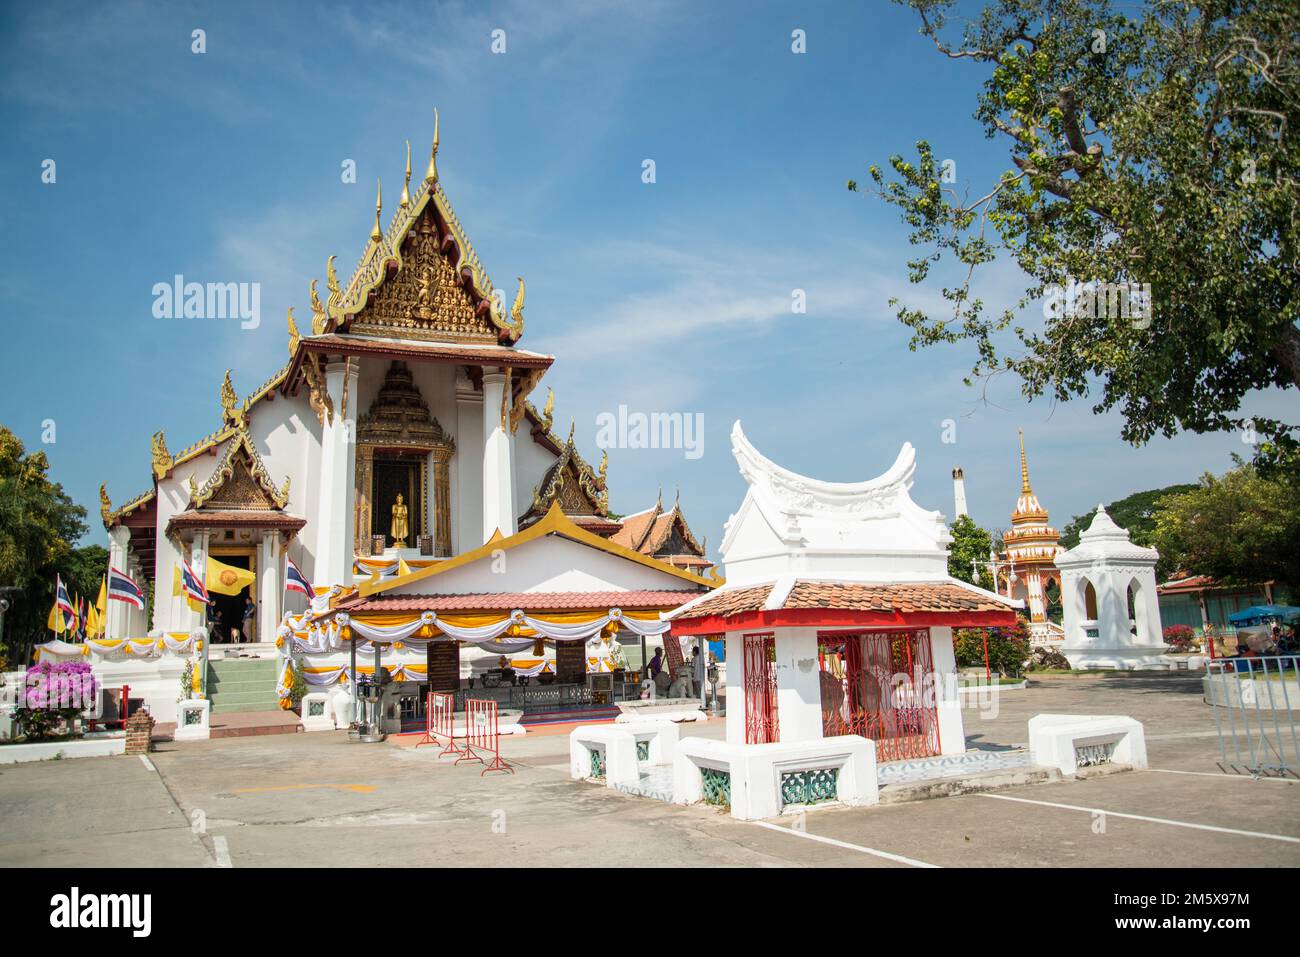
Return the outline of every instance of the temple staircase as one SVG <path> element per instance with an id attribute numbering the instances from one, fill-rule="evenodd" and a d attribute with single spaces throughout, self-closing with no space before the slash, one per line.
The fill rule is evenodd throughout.
<path id="1" fill-rule="evenodd" d="M 278 665 L 275 657 L 245 658 L 230 658 L 209 660 L 208 695 L 211 701 L 213 714 L 236 712 L 266 712 L 279 710 L 279 699 L 276 688 L 278 677 Z"/>

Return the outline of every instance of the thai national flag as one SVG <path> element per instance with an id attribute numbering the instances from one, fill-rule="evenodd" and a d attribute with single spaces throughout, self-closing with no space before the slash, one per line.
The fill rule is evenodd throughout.
<path id="1" fill-rule="evenodd" d="M 212 604 L 202 579 L 196 574 L 188 564 L 182 560 L 181 565 L 181 581 L 182 589 L 189 599 L 206 604 Z"/>
<path id="2" fill-rule="evenodd" d="M 145 605 L 143 592 L 134 580 L 127 575 L 115 568 L 110 567 L 108 583 L 108 598 L 112 600 L 119 600 L 133 605 L 138 609 L 144 609 Z"/>
<path id="3" fill-rule="evenodd" d="M 296 591 L 305 595 L 310 600 L 315 598 L 315 592 L 312 586 L 301 571 L 291 559 L 286 558 L 286 576 L 285 587 L 286 591 Z"/>
<path id="4" fill-rule="evenodd" d="M 74 615 L 75 611 L 65 585 L 61 580 L 61 576 L 56 575 L 56 603 L 59 609 L 66 615 L 70 617 Z"/>

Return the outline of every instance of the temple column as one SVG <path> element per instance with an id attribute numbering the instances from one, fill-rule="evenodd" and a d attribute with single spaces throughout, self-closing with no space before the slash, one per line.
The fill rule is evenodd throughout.
<path id="1" fill-rule="evenodd" d="M 438 557 L 450 557 L 452 553 L 452 531 L 450 497 L 450 464 L 451 452 L 447 449 L 437 449 L 432 453 L 433 467 L 433 525 L 434 555 Z"/>
<path id="2" fill-rule="evenodd" d="M 196 529 L 192 538 L 189 565 L 201 582 L 206 580 L 206 566 L 211 532 L 205 529 Z M 187 632 L 197 629 L 206 630 L 206 610 L 202 606 L 197 612 L 191 608 L 184 592 L 178 599 L 184 603 L 183 630 Z M 227 622 L 225 626 L 230 627 L 231 623 Z"/>
<path id="3" fill-rule="evenodd" d="M 281 613 L 281 550 L 279 546 L 279 532 L 274 530 L 263 531 L 258 564 L 259 568 L 258 577 L 259 602 L 258 617 L 258 641 L 264 643 L 275 643 Z"/>
<path id="4" fill-rule="evenodd" d="M 109 565 L 128 575 L 128 554 L 130 534 L 129 529 L 117 524 L 110 530 Z M 124 602 L 110 599 L 107 603 L 105 637 L 109 639 L 119 639 L 127 636 L 128 628 L 128 616 L 131 606 Z"/>
<path id="5" fill-rule="evenodd" d="M 480 454 L 484 419 L 482 394 L 474 388 L 473 383 L 462 371 L 458 370 L 455 387 L 456 399 L 456 439 L 459 452 L 455 459 L 452 482 L 452 513 L 456 521 L 452 531 L 452 553 L 457 554 L 472 549 L 482 543 L 482 500 L 484 455 Z"/>
<path id="6" fill-rule="evenodd" d="M 121 604 L 126 613 L 125 622 L 125 637 L 145 635 L 150 631 L 148 616 L 148 608 L 137 609 L 133 606 L 122 603 L 110 602 L 110 604 Z M 143 566 L 139 558 L 128 551 L 127 556 L 128 563 L 126 570 L 132 579 L 144 589 L 145 584 L 145 578 Z M 157 592 L 158 584 L 155 579 L 154 588 L 154 606 L 158 604 Z"/>
<path id="7" fill-rule="evenodd" d="M 325 369 L 326 387 L 335 411 L 323 426 L 320 489 L 316 520 L 317 538 L 316 561 L 313 580 L 326 585 L 344 585 L 351 582 L 355 490 L 353 481 L 356 447 L 357 364 L 345 361 L 332 361 Z"/>
<path id="8" fill-rule="evenodd" d="M 487 542 L 498 529 L 505 536 L 514 535 L 517 529 L 514 502 L 512 448 L 509 426 L 510 376 L 504 371 L 489 372 L 485 370 L 483 377 L 483 422 L 484 444 L 483 473 L 483 541 Z"/>

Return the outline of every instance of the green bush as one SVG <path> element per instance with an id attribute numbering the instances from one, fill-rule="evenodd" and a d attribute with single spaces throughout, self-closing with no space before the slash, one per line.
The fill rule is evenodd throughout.
<path id="1" fill-rule="evenodd" d="M 1016 677 L 1021 674 L 1025 663 L 1032 653 L 1027 622 L 1019 617 L 1014 627 L 955 629 L 954 634 L 954 650 L 958 667 L 985 667 L 984 639 L 987 633 L 988 662 L 991 669 L 1004 676 Z"/>

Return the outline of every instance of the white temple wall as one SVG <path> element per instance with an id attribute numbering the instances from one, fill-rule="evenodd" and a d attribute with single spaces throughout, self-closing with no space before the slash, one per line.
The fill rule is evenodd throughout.
<path id="1" fill-rule="evenodd" d="M 818 659 L 818 628 L 775 628 L 775 665 L 778 694 L 779 741 L 785 743 L 823 739 L 823 722 L 821 700 L 821 672 Z"/>
<path id="2" fill-rule="evenodd" d="M 154 617 L 151 629 L 188 632 L 195 627 L 201 627 L 198 614 L 190 609 L 184 596 L 172 596 L 173 569 L 179 568 L 181 559 L 190 561 L 192 557 L 189 544 L 182 540 L 183 552 L 178 551 L 165 533 L 170 520 L 188 507 L 189 499 L 188 483 L 191 476 L 199 487 L 206 482 L 226 451 L 229 440 L 213 448 L 214 454 L 206 452 L 178 466 L 164 479 L 158 483 L 155 504 L 157 509 Z"/>
<path id="3" fill-rule="evenodd" d="M 515 446 L 514 465 L 516 478 L 514 483 L 515 509 L 516 517 L 523 515 L 532 505 L 535 490 L 539 487 L 547 471 L 558 460 L 556 455 L 532 439 L 530 423 L 524 418 L 515 434 Z"/>
<path id="4" fill-rule="evenodd" d="M 456 431 L 457 453 L 452 461 L 451 476 L 453 555 L 469 551 L 483 544 L 482 526 L 483 494 L 483 397 L 463 372 L 458 372 L 453 387 L 456 410 L 452 426 Z"/>

